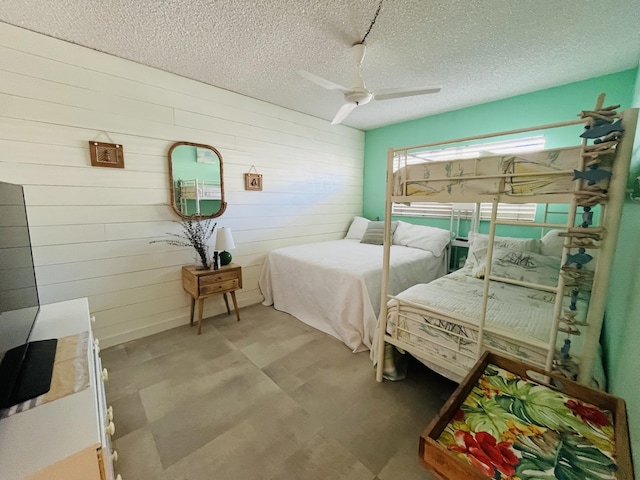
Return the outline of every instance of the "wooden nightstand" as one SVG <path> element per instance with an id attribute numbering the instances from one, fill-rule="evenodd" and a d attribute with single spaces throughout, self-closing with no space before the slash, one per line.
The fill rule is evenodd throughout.
<path id="1" fill-rule="evenodd" d="M 242 289 L 242 270 L 241 266 L 232 263 L 215 270 L 211 269 L 207 270 L 196 270 L 194 266 L 182 266 L 182 273 L 183 287 L 192 297 L 191 302 L 190 323 L 193 327 L 195 303 L 198 299 L 198 334 L 201 334 L 204 299 L 213 295 L 219 294 L 223 294 L 228 314 L 231 314 L 227 297 L 227 293 L 231 294 L 238 322 L 240 318 L 235 294 L 235 290 Z"/>

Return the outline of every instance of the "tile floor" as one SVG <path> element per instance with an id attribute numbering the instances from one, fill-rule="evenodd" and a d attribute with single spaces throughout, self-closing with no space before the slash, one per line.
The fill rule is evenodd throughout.
<path id="1" fill-rule="evenodd" d="M 241 322 L 235 322 L 235 316 L 222 315 L 204 320 L 202 335 L 198 336 L 194 327 L 184 326 L 104 350 L 100 354 L 111 375 L 107 384 L 107 400 L 114 407 L 116 430 L 114 438 L 119 457 L 116 467 L 124 480 L 269 480 L 290 479 L 417 480 L 434 478 L 417 463 L 418 437 L 457 385 L 414 362 L 410 363 L 408 380 L 376 383 L 368 352 L 355 355 L 339 341 L 306 325 L 289 315 L 259 304 L 241 309 Z"/>

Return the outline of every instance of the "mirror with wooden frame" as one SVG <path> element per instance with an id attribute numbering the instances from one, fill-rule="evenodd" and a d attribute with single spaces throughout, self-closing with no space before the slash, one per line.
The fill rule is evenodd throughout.
<path id="1" fill-rule="evenodd" d="M 224 198 L 223 166 L 222 157 L 218 150 L 209 145 L 186 142 L 177 142 L 170 147 L 168 155 L 171 201 L 174 211 L 182 218 L 197 216 L 204 218 L 214 218 L 223 214 L 227 205 Z"/>

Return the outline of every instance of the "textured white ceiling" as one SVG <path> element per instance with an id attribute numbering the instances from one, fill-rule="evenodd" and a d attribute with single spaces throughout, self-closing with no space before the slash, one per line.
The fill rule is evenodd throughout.
<path id="1" fill-rule="evenodd" d="M 440 94 L 373 102 L 357 108 L 343 124 L 364 130 L 637 67 L 640 57 L 640 0 L 384 0 L 378 17 L 366 40 L 368 50 L 362 70 L 368 89 L 442 85 Z M 296 74 L 296 70 L 304 70 L 349 87 L 356 71 L 349 47 L 363 38 L 375 14 L 380 0 L 266 0 L 262 2 L 233 0 L 4 0 L 0 2 L 1 21 L 174 73 L 331 121 L 344 101 L 340 93 L 325 90 Z"/>

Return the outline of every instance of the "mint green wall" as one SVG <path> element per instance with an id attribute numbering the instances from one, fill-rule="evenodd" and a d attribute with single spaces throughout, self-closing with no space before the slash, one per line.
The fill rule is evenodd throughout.
<path id="1" fill-rule="evenodd" d="M 172 153 L 172 171 L 174 180 L 182 179 L 184 180 L 203 179 L 220 182 L 220 171 L 218 163 L 199 163 L 197 160 L 197 151 L 196 147 L 186 145 L 182 145 L 175 148 Z"/>
<path id="2" fill-rule="evenodd" d="M 467 108 L 375 129 L 365 132 L 365 147 L 363 215 L 368 218 L 384 217 L 384 203 L 386 159 L 387 149 L 447 140 L 452 139 L 564 121 L 575 118 L 580 111 L 593 106 L 598 95 L 603 92 L 607 93 L 606 105 L 621 103 L 622 108 L 631 107 L 633 87 L 636 77 L 636 69 L 605 76 Z"/>
<path id="3" fill-rule="evenodd" d="M 636 476 L 640 475 L 640 385 L 638 373 L 640 360 L 640 205 L 629 201 L 625 203 L 622 215 L 621 230 L 614 260 L 607 304 L 603 334 L 608 388 L 611 393 L 626 399 Z M 637 185 L 635 179 L 640 173 L 640 130 L 636 130 L 629 186 Z M 640 108 L 640 71 L 636 80 L 632 107 Z M 634 196 L 640 196 L 639 190 L 636 186 Z"/>
<path id="4" fill-rule="evenodd" d="M 395 148 L 558 122 L 574 118 L 582 110 L 593 106 L 598 95 L 603 91 L 607 94 L 605 105 L 621 104 L 621 108 L 640 107 L 640 76 L 637 68 L 563 86 L 380 128 L 365 132 L 365 154 L 363 204 L 363 216 L 370 218 L 384 217 L 386 154 L 388 148 Z M 640 384 L 637 369 L 640 364 L 640 245 L 640 205 L 627 201 L 623 211 L 621 229 L 609 290 L 604 335 L 605 360 L 610 392 L 626 399 L 636 475 L 640 473 Z M 633 179 L 640 174 L 640 134 L 635 142 L 631 173 Z M 424 223 L 448 228 L 448 222 L 425 219 Z M 518 232 L 500 233 L 517 236 Z"/>

